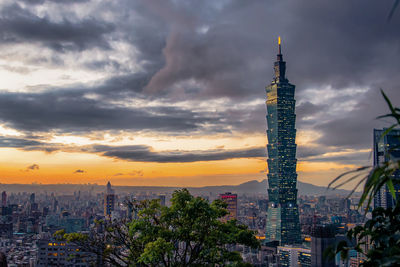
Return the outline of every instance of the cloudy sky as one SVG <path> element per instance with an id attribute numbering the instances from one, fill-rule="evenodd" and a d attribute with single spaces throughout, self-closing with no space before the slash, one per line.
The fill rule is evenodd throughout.
<path id="1" fill-rule="evenodd" d="M 296 85 L 298 164 L 299 180 L 323 186 L 338 174 L 355 167 L 370 164 L 373 128 L 391 125 L 391 121 L 374 119 L 389 112 L 379 92 L 382 87 L 395 105 L 400 103 L 400 12 L 395 13 L 391 21 L 386 20 L 394 1 L 386 0 L 287 1 L 263 0 L 246 1 L 238 0 L 115 0 L 0 0 L 0 183 L 105 183 L 109 180 L 114 184 L 192 186 L 234 184 L 266 177 L 266 129 L 265 86 L 272 80 L 272 66 L 277 50 L 277 36 L 281 36 L 289 81 Z"/>

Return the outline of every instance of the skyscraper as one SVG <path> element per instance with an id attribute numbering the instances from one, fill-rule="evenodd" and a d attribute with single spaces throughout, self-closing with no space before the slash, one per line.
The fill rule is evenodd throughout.
<path id="1" fill-rule="evenodd" d="M 311 237 L 311 267 L 334 267 L 336 262 L 332 259 L 324 257 L 324 253 L 329 247 L 333 247 L 335 244 L 335 235 L 334 228 L 328 225 L 324 226 L 320 225 L 316 225 L 312 228 Z"/>
<path id="2" fill-rule="evenodd" d="M 107 185 L 105 194 L 104 199 L 104 214 L 106 217 L 110 217 L 112 212 L 113 210 L 114 212 L 115 200 L 115 196 L 114 191 L 111 186 L 110 182 L 108 182 Z"/>
<path id="3" fill-rule="evenodd" d="M 281 51 L 281 41 L 279 37 L 277 61 L 274 64 L 274 68 L 275 76 L 270 85 L 266 87 L 267 101 L 267 117 L 268 131 L 267 129 L 268 143 L 267 147 L 268 155 L 268 181 L 269 187 L 268 192 L 269 202 L 267 216 L 266 241 L 280 241 L 281 245 L 301 243 L 301 239 L 298 208 L 297 201 L 296 147 L 295 140 L 296 135 L 295 122 L 296 117 L 295 112 L 295 101 L 294 96 L 295 90 L 295 86 L 289 83 L 285 75 L 286 67 Z"/>
<path id="4" fill-rule="evenodd" d="M 35 193 L 32 193 L 30 196 L 30 201 L 31 205 L 33 203 L 35 203 Z"/>
<path id="5" fill-rule="evenodd" d="M 2 195 L 2 200 L 1 205 L 4 207 L 8 206 L 7 205 L 7 195 L 6 191 L 3 191 L 1 197 Z"/>
<path id="6" fill-rule="evenodd" d="M 299 247 L 293 246 L 278 246 L 277 251 L 278 256 L 279 254 L 279 266 L 284 267 L 310 267 L 311 265 L 311 250 L 306 248 Z"/>
<path id="7" fill-rule="evenodd" d="M 382 136 L 386 129 L 374 129 L 374 167 L 377 167 L 387 162 L 392 161 L 396 161 L 400 160 L 400 129 L 394 129 L 389 132 L 384 136 Z M 378 191 L 374 198 L 374 207 L 390 208 L 394 206 L 394 200 L 391 194 L 386 185 Z M 400 197 L 400 185 L 395 183 L 395 191 L 397 199 Z M 396 170 L 393 174 L 394 178 L 400 179 L 400 171 Z"/>

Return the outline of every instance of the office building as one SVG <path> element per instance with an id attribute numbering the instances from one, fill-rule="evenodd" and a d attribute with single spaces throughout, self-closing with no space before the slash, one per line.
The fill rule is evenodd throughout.
<path id="1" fill-rule="evenodd" d="M 114 191 L 111 186 L 110 182 L 107 183 L 106 191 L 104 197 L 104 215 L 107 217 L 111 217 L 111 214 L 115 207 L 115 195 Z"/>
<path id="2" fill-rule="evenodd" d="M 220 194 L 220 199 L 226 203 L 227 203 L 227 209 L 229 213 L 222 219 L 225 221 L 231 220 L 233 219 L 237 219 L 237 211 L 238 207 L 237 198 L 237 194 L 233 194 L 229 192 L 228 192 L 224 194 Z"/>
<path id="3" fill-rule="evenodd" d="M 38 267 L 51 266 L 75 266 L 79 267 L 98 266 L 96 261 L 97 259 L 95 255 L 91 253 L 85 252 L 72 243 L 68 243 L 64 241 L 57 241 L 53 239 L 42 239 L 37 242 L 38 250 L 38 258 L 37 265 Z"/>
<path id="4" fill-rule="evenodd" d="M 32 193 L 30 196 L 30 201 L 31 205 L 33 203 L 35 203 L 35 193 Z"/>
<path id="5" fill-rule="evenodd" d="M 6 191 L 3 191 L 1 197 L 2 195 L 2 199 L 1 202 L 2 200 L 1 205 L 4 207 L 8 206 L 7 205 L 7 195 Z"/>
<path id="6" fill-rule="evenodd" d="M 312 228 L 311 237 L 311 267 L 335 267 L 335 259 L 329 259 L 324 257 L 324 251 L 331 247 L 335 245 L 336 239 L 335 241 L 335 236 L 334 227 L 327 225 L 328 226 L 317 225 Z"/>
<path id="7" fill-rule="evenodd" d="M 297 200 L 296 148 L 295 139 L 296 135 L 295 122 L 296 118 L 295 111 L 295 101 L 294 96 L 295 90 L 295 86 L 290 84 L 285 74 L 286 70 L 286 62 L 283 61 L 283 57 L 281 51 L 280 37 L 279 40 L 279 48 L 276 62 L 274 64 L 275 76 L 271 84 L 266 87 L 267 101 L 267 120 L 268 128 L 267 132 L 268 142 L 267 148 L 268 154 L 268 182 L 269 186 L 268 193 L 269 202 L 267 216 L 266 241 L 279 241 L 281 245 L 296 244 L 301 243 L 301 238 L 298 207 Z"/>
<path id="8" fill-rule="evenodd" d="M 380 166 L 391 161 L 396 161 L 400 160 L 400 129 L 394 129 L 385 135 L 383 137 L 383 133 L 387 130 L 385 129 L 374 129 L 374 167 Z M 378 207 L 389 208 L 394 206 L 394 200 L 387 186 L 383 186 L 377 193 L 374 198 L 374 208 Z M 400 196 L 400 184 L 394 184 L 396 193 L 397 200 Z M 393 175 L 398 181 L 400 178 L 400 170 L 396 170 Z"/>
<path id="9" fill-rule="evenodd" d="M 277 251 L 278 251 L 279 261 L 279 266 L 286 267 L 310 267 L 311 265 L 311 250 L 306 248 L 290 246 L 278 246 Z"/>

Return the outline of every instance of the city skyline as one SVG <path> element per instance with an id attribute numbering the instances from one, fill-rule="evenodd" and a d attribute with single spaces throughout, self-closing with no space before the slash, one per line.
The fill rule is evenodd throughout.
<path id="1" fill-rule="evenodd" d="M 291 63 L 290 76 L 296 83 L 298 181 L 325 186 L 338 174 L 358 166 L 372 164 L 372 129 L 390 125 L 389 121 L 374 119 L 388 112 L 379 91 L 382 87 L 396 106 L 399 101 L 398 29 L 400 18 L 395 16 L 389 24 L 385 19 L 393 3 L 350 3 L 344 0 L 327 3 L 300 3 L 261 1 L 246 3 L 231 1 L 194 3 L 181 1 L 74 1 L 68 4 L 58 1 L 5 0 L 0 3 L 1 40 L 0 61 L 0 183 L 92 183 L 120 185 L 202 186 L 209 185 L 238 184 L 251 180 L 261 180 L 266 178 L 265 98 L 261 88 L 269 82 L 272 71 L 269 63 L 275 52 L 276 38 L 281 35 L 287 46 L 287 58 Z"/>

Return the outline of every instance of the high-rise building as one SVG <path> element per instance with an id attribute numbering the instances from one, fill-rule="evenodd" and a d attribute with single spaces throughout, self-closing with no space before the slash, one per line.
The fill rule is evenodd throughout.
<path id="1" fill-rule="evenodd" d="M 110 182 L 108 182 L 107 185 L 105 194 L 104 199 L 104 215 L 110 218 L 112 211 L 114 211 L 115 203 L 115 195 L 114 191 L 111 186 Z"/>
<path id="2" fill-rule="evenodd" d="M 8 206 L 7 205 L 7 195 L 6 191 L 3 191 L 2 194 L 2 200 L 1 205 L 4 207 Z"/>
<path id="3" fill-rule="evenodd" d="M 333 227 L 329 226 L 325 226 L 317 225 L 312 228 L 311 237 L 311 267 L 335 267 L 335 260 L 324 257 L 324 251 L 329 248 L 334 246 L 336 241 L 335 238 L 335 233 Z"/>
<path id="4" fill-rule="evenodd" d="M 31 205 L 33 203 L 35 203 L 35 193 L 32 193 L 30 196 L 30 201 Z"/>
<path id="5" fill-rule="evenodd" d="M 301 243 L 301 237 L 297 199 L 296 148 L 295 139 L 296 135 L 295 122 L 296 117 L 295 112 L 295 101 L 294 96 L 295 90 L 295 86 L 289 83 L 285 75 L 286 67 L 281 51 L 280 37 L 279 39 L 279 48 L 276 62 L 274 64 L 275 77 L 270 85 L 266 87 L 267 101 L 267 117 L 268 131 L 267 129 L 268 143 L 267 147 L 268 153 L 268 182 L 269 186 L 268 193 L 269 202 L 267 216 L 266 241 L 280 241 L 280 245 L 297 244 Z"/>
<path id="6" fill-rule="evenodd" d="M 311 250 L 306 248 L 289 246 L 278 246 L 277 251 L 278 251 L 279 261 L 279 266 L 286 267 L 310 267 L 311 265 Z"/>
<path id="7" fill-rule="evenodd" d="M 39 239 L 37 245 L 39 250 L 38 254 L 37 265 L 35 265 L 39 267 L 44 266 L 79 266 L 83 267 L 94 266 L 103 266 L 98 264 L 98 260 L 95 254 L 83 251 L 76 245 L 72 243 L 68 243 L 64 241 L 59 241 L 52 239 Z"/>
<path id="8" fill-rule="evenodd" d="M 374 129 L 374 167 L 377 167 L 390 161 L 396 161 L 400 160 L 400 129 L 394 129 L 387 133 L 386 135 L 382 136 L 386 129 Z M 378 207 L 389 208 L 394 206 L 394 200 L 387 186 L 383 186 L 377 193 L 374 198 L 374 208 Z M 400 185 L 395 183 L 395 188 L 397 200 L 400 196 Z M 394 178 L 400 179 L 400 170 L 396 170 L 393 174 Z"/>
<path id="9" fill-rule="evenodd" d="M 38 210 L 38 203 L 35 202 L 35 193 L 32 193 L 30 196 L 30 204 L 29 202 L 30 212 L 31 214 L 36 211 Z"/>
<path id="10" fill-rule="evenodd" d="M 228 192 L 224 194 L 220 194 L 220 199 L 226 203 L 227 203 L 227 209 L 229 213 L 222 219 L 225 221 L 231 220 L 233 219 L 237 219 L 237 194 L 233 194 L 229 192 Z"/>

